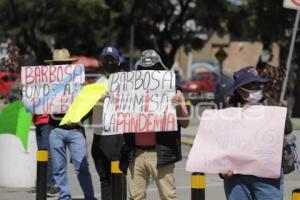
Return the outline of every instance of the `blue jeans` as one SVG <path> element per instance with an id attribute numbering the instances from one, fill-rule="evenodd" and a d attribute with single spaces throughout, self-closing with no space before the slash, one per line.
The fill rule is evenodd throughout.
<path id="1" fill-rule="evenodd" d="M 50 187 L 55 186 L 55 181 L 53 176 L 51 158 L 51 153 L 49 149 L 49 135 L 51 130 L 51 126 L 48 124 L 38 124 L 40 125 L 36 125 L 36 135 L 37 145 L 39 150 L 43 149 L 44 150 L 48 150 L 48 157 L 47 176 L 47 186 Z"/>
<path id="2" fill-rule="evenodd" d="M 230 178 L 224 179 L 224 187 L 227 200 L 283 200 L 283 193 L 284 183 L 283 185 L 284 179 L 282 172 L 279 179 L 262 178 L 248 175 L 234 175 Z"/>
<path id="3" fill-rule="evenodd" d="M 75 129 L 67 130 L 59 128 L 55 128 L 51 131 L 50 138 L 50 147 L 52 156 L 53 172 L 54 177 L 56 182 L 60 189 L 59 200 L 71 200 L 71 195 L 68 181 L 67 176 L 67 160 L 66 147 L 68 146 L 70 151 L 71 159 L 74 166 L 75 171 L 84 194 L 85 200 L 94 200 L 94 192 L 92 182 L 91 175 L 89 171 L 87 159 L 87 148 L 85 140 L 83 133 L 83 129 Z"/>

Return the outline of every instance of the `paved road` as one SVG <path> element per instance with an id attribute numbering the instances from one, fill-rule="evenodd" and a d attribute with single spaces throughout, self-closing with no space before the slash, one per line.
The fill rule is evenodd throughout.
<path id="1" fill-rule="evenodd" d="M 190 173 L 185 171 L 185 166 L 187 157 L 191 147 L 188 145 L 183 145 L 183 154 L 184 158 L 181 162 L 177 163 L 175 171 L 176 178 L 177 192 L 178 200 L 186 200 L 190 199 Z M 221 180 L 218 176 L 214 175 L 207 175 L 206 180 L 206 200 L 225 200 L 225 198 Z M 31 200 L 35 199 L 35 195 L 30 192 L 30 189 L 22 189 L 6 188 L 0 187 L 0 200 Z M 285 200 L 291 199 L 291 191 L 296 187 L 300 188 L 300 172 L 295 172 L 285 177 Z M 78 199 L 82 199 L 83 197 L 82 193 L 72 166 L 69 163 L 68 168 L 68 172 L 72 193 L 73 198 Z M 100 186 L 99 179 L 93 164 L 91 156 L 89 156 L 90 167 L 93 179 L 93 182 L 96 195 L 97 198 L 100 199 Z M 158 200 L 158 193 L 155 185 L 152 182 L 149 186 L 147 200 Z M 184 130 L 184 134 L 189 136 L 191 139 L 195 134 L 199 123 L 195 120 L 193 120 L 188 130 Z M 91 130 L 87 130 L 87 139 L 89 150 L 91 146 L 92 137 Z M 296 133 L 297 134 L 300 139 L 300 132 Z M 298 147 L 300 147 L 300 142 L 298 139 Z"/>

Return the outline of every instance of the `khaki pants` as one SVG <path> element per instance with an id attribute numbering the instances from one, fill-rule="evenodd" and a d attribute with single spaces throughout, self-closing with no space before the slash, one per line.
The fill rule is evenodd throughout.
<path id="1" fill-rule="evenodd" d="M 157 160 L 157 155 L 156 151 L 146 151 L 137 149 L 135 158 L 129 165 L 128 174 L 128 178 L 129 200 L 146 200 L 146 194 L 147 186 L 149 179 L 150 175 L 152 176 L 158 188 L 159 194 L 161 200 L 176 200 L 176 193 L 174 173 L 174 164 L 170 164 L 159 168 L 159 169 L 156 168 Z"/>

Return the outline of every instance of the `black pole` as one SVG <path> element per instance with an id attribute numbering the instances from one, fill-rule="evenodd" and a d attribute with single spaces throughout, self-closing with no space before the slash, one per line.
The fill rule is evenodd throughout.
<path id="1" fill-rule="evenodd" d="M 47 174 L 48 156 L 48 151 L 46 150 L 38 150 L 37 153 L 37 173 L 36 192 L 36 200 L 46 200 L 47 198 Z"/>
<path id="2" fill-rule="evenodd" d="M 201 173 L 192 173 L 191 182 L 191 200 L 205 200 L 205 174 Z"/>
<path id="3" fill-rule="evenodd" d="M 125 200 L 127 195 L 126 194 L 127 189 L 126 186 L 126 181 L 125 177 L 122 173 L 122 172 L 119 168 L 119 161 L 112 161 L 111 164 L 111 200 Z"/>

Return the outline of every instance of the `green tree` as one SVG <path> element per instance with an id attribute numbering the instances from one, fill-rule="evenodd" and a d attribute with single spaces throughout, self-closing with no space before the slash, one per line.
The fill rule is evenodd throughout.
<path id="1" fill-rule="evenodd" d="M 207 0 L 164 0 L 166 1 L 156 0 L 148 1 L 130 0 L 123 4 L 131 5 L 127 16 L 122 16 L 116 20 L 120 20 L 117 24 L 121 25 L 121 33 L 118 38 L 117 44 L 124 47 L 128 46 L 128 41 L 131 25 L 134 25 L 135 29 L 135 48 L 142 50 L 151 48 L 157 50 L 166 65 L 170 68 L 173 64 L 176 53 L 179 47 L 184 46 L 186 51 L 193 49 L 197 49 L 201 48 L 206 39 L 206 35 L 214 30 L 218 30 L 220 33 L 224 33 L 225 29 L 221 26 L 221 22 L 227 11 L 226 7 L 229 2 L 222 0 L 217 0 L 213 1 Z M 118 5 L 125 1 L 115 1 L 117 6 Z"/>
<path id="2" fill-rule="evenodd" d="M 125 51 L 129 51 L 130 26 L 135 25 L 135 48 L 142 50 L 149 48 L 154 48 L 160 53 L 167 66 L 171 67 L 177 50 L 180 46 L 184 46 L 187 51 L 193 48 L 200 48 L 205 40 L 202 36 L 214 30 L 224 31 L 220 23 L 226 14 L 228 2 L 223 0 L 166 0 L 164 1 L 156 0 L 149 1 L 127 0 L 21 0 L 2 0 L 0 3 L 0 28 L 4 31 L 0 34 L 0 38 L 11 38 L 15 40 L 23 53 L 32 49 L 35 53 L 40 61 L 49 57 L 51 50 L 56 47 L 65 47 L 71 50 L 72 54 L 82 54 L 95 55 L 99 53 L 98 47 L 110 44 L 115 45 Z"/>
<path id="3" fill-rule="evenodd" d="M 2 31 L 0 34 L 0 38 L 4 39 L 9 38 L 13 39 L 18 45 L 23 53 L 33 50 L 39 61 L 48 58 L 51 54 L 51 50 L 56 47 L 66 47 L 70 49 L 73 54 L 94 54 L 98 52 L 97 45 L 101 45 L 102 41 L 101 38 L 111 38 L 111 34 L 105 30 L 105 20 L 107 13 L 107 7 L 103 0 L 31 0 L 2 0 L 0 3 L 0 27 Z"/>
<path id="4" fill-rule="evenodd" d="M 230 16 L 228 25 L 230 33 L 235 37 L 241 39 L 245 39 L 255 41 L 261 41 L 265 44 L 270 44 L 271 42 L 275 42 L 279 43 L 282 48 L 286 48 L 288 44 L 291 35 L 291 31 L 293 27 L 293 23 L 295 15 L 295 12 L 291 10 L 283 8 L 282 3 L 283 5 L 283 0 L 266 0 L 262 1 L 256 0 L 245 0 L 243 4 L 238 6 L 232 6 L 229 12 Z"/>

